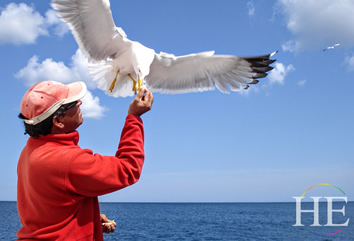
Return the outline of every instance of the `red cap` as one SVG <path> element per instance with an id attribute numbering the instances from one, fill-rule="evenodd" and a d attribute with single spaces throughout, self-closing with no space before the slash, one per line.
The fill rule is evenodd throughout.
<path id="1" fill-rule="evenodd" d="M 21 113 L 29 120 L 24 120 L 26 124 L 35 125 L 41 122 L 46 119 L 50 116 L 63 105 L 69 103 L 73 102 L 80 99 L 84 97 L 87 91 L 87 88 L 84 82 L 76 82 L 66 85 L 59 82 L 53 81 L 44 81 L 36 84 L 26 92 L 21 102 Z"/>

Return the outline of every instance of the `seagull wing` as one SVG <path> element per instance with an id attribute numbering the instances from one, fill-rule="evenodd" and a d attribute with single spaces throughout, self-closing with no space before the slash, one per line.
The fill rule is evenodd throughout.
<path id="1" fill-rule="evenodd" d="M 340 43 L 336 43 L 338 44 L 334 44 L 333 46 L 330 46 L 324 49 L 323 51 L 329 50 L 330 49 L 334 49 L 336 47 L 340 45 Z"/>
<path id="2" fill-rule="evenodd" d="M 216 86 L 222 93 L 229 93 L 228 85 L 232 91 L 237 91 L 242 88 L 247 89 L 250 84 L 255 84 L 259 82 L 257 79 L 267 76 L 266 72 L 274 69 L 269 65 L 275 61 L 270 59 L 276 52 L 264 56 L 248 57 L 227 56 L 223 55 L 216 55 L 212 52 L 205 52 L 176 57 L 171 54 L 161 53 L 156 55 L 150 67 L 150 73 L 145 78 L 146 86 L 153 91 L 157 91 L 162 93 L 171 94 L 193 92 L 199 92 L 209 90 L 213 90 Z"/>
<path id="3" fill-rule="evenodd" d="M 129 47 L 130 42 L 122 29 L 116 27 L 112 17 L 109 0 L 53 0 L 51 4 L 53 8 L 57 11 L 58 16 L 67 23 L 73 34 L 82 52 L 91 60 L 97 61 L 104 60 L 117 54 Z"/>

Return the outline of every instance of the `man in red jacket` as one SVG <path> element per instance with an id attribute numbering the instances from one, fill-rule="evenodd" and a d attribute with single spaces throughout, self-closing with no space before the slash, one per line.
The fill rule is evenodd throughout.
<path id="1" fill-rule="evenodd" d="M 108 220 L 105 215 L 100 214 L 97 196 L 113 192 L 133 184 L 139 179 L 144 161 L 144 132 L 143 123 L 140 116 L 151 109 L 153 98 L 152 93 L 146 89 L 142 89 L 131 103 L 115 156 L 104 156 L 97 154 L 88 149 L 81 149 L 78 145 L 79 135 L 76 129 L 82 124 L 83 120 L 80 109 L 81 99 L 86 93 L 86 86 L 82 81 L 66 85 L 52 81 L 43 81 L 35 85 L 26 92 L 21 102 L 21 111 L 20 118 L 24 119 L 26 131 L 30 136 L 20 156 L 18 164 L 18 180 L 17 203 L 20 220 L 23 226 L 17 233 L 19 240 L 92 240 L 99 241 L 103 240 L 103 232 L 113 232 L 115 228 L 115 223 Z"/>

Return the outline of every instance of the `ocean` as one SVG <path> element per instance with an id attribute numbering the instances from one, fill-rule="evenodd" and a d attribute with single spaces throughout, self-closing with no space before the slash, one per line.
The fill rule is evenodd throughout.
<path id="1" fill-rule="evenodd" d="M 354 202 L 342 203 L 333 203 L 333 210 L 339 210 L 345 207 L 345 216 L 341 211 L 333 212 L 332 224 L 340 224 L 349 221 L 347 226 L 336 226 L 332 227 L 324 226 L 327 222 L 327 203 L 320 203 L 319 214 L 319 224 L 323 226 L 313 227 L 309 226 L 314 222 L 314 213 L 302 213 L 301 218 L 303 226 L 293 226 L 296 222 L 296 201 L 292 203 L 100 203 L 101 213 L 106 214 L 108 218 L 116 220 L 117 226 L 115 233 L 104 234 L 105 240 L 191 240 L 220 240 L 224 241 L 231 240 L 257 241 L 262 240 L 300 241 L 313 240 L 338 240 L 345 241 L 354 240 Z M 0 240 L 15 240 L 17 231 L 21 226 L 17 213 L 16 202 L 0 202 L 0 212 L 2 216 L 0 228 Z M 302 203 L 302 210 L 313 210 L 313 203 Z"/>

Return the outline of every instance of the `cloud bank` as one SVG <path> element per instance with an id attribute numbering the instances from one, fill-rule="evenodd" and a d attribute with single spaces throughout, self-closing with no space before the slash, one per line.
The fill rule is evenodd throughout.
<path id="1" fill-rule="evenodd" d="M 17 4 L 13 3 L 10 3 L 1 11 L 0 16 L 0 44 L 11 44 L 16 45 L 31 44 L 35 43 L 38 37 L 43 36 L 49 36 L 48 28 L 49 29 L 53 28 L 53 31 L 56 36 L 62 36 L 69 31 L 69 30 L 66 24 L 60 21 L 53 10 L 48 10 L 45 15 L 45 17 L 41 16 L 40 13 L 36 12 L 34 8 L 24 3 Z"/>
<path id="2" fill-rule="evenodd" d="M 294 52 L 313 49 L 321 49 L 339 42 L 340 43 L 348 47 L 354 47 L 354 30 L 353 26 L 354 20 L 354 1 L 350 0 L 320 0 L 278 0 L 275 9 L 281 13 L 284 16 L 288 29 L 292 34 L 294 38 L 285 42 L 282 47 L 284 51 Z"/>

